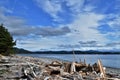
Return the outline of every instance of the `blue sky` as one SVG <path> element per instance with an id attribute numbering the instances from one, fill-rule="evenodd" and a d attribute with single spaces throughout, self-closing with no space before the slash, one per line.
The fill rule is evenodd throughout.
<path id="1" fill-rule="evenodd" d="M 4 25 L 9 31 L 14 38 L 14 40 L 17 40 L 17 47 L 22 48 L 33 51 L 48 50 L 74 50 L 72 49 L 79 50 L 120 50 L 120 4 L 119 6 L 120 0 L 0 0 L 0 23 L 4 23 Z"/>

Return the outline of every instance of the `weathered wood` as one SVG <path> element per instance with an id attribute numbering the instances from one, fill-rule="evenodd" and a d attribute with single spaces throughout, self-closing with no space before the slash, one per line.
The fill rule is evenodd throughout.
<path id="1" fill-rule="evenodd" d="M 64 71 L 70 73 L 71 63 L 67 62 L 69 63 L 63 63 L 64 67 Z"/>
<path id="2" fill-rule="evenodd" d="M 84 58 L 84 61 L 80 61 L 79 63 L 74 61 L 72 62 L 65 62 L 59 61 L 61 62 L 57 61 L 58 60 L 52 62 L 52 61 L 48 63 L 40 64 L 42 62 L 39 60 L 35 60 L 32 58 L 24 58 L 24 61 L 21 57 L 20 60 L 16 57 L 17 58 L 11 58 L 11 59 L 7 57 L 8 58 L 3 58 L 6 60 L 10 60 L 9 62 L 11 63 L 0 63 L 0 70 L 5 69 L 5 70 L 7 69 L 8 71 L 12 71 L 10 76 L 6 76 L 9 78 L 13 79 L 17 78 L 26 79 L 26 78 L 30 80 L 108 80 L 106 79 L 113 80 L 119 80 L 117 76 L 113 76 L 112 74 L 112 77 L 107 74 L 106 73 L 103 66 L 101 61 L 99 59 L 97 64 L 96 62 L 94 65 L 87 64 Z M 21 71 L 22 68 L 24 68 L 24 71 Z M 7 80 L 7 78 L 5 79 L 2 78 L 2 80 Z M 18 73 L 14 72 L 17 71 Z M 108 77 L 110 78 L 107 78 Z"/>
<path id="3" fill-rule="evenodd" d="M 86 60 L 84 58 L 84 65 L 86 65 Z"/>
<path id="4" fill-rule="evenodd" d="M 57 65 L 61 65 L 63 63 L 56 61 L 54 61 L 50 64 Z"/>
<path id="5" fill-rule="evenodd" d="M 74 61 L 71 65 L 71 69 L 70 72 L 71 74 L 75 72 L 76 72 L 75 63 Z"/>
<path id="6" fill-rule="evenodd" d="M 105 72 L 105 71 L 102 64 L 100 58 L 98 61 L 99 70 L 100 68 L 101 77 L 104 78 L 106 77 Z"/>
<path id="7" fill-rule="evenodd" d="M 48 66 L 48 68 L 55 70 L 60 70 L 60 67 Z"/>
<path id="8" fill-rule="evenodd" d="M 107 78 L 107 80 L 120 80 L 120 79 L 116 78 Z"/>

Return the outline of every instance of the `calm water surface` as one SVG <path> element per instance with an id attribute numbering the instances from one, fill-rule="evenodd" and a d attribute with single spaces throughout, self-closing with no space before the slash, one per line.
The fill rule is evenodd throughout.
<path id="1" fill-rule="evenodd" d="M 120 55 L 96 55 L 92 54 L 92 55 L 87 54 L 87 55 L 80 54 L 76 54 L 75 56 L 75 60 L 78 61 L 82 60 L 83 62 L 85 58 L 86 60 L 86 62 L 92 64 L 96 62 L 97 62 L 98 59 L 101 59 L 103 65 L 105 66 L 117 68 L 120 68 Z M 26 56 L 30 56 L 39 58 L 40 57 L 55 58 L 69 61 L 74 61 L 74 57 L 73 54 L 19 54 L 17 55 Z"/>

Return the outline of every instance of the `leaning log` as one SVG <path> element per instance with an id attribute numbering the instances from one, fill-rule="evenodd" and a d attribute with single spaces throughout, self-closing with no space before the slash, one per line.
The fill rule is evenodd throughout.
<path id="1" fill-rule="evenodd" d="M 106 76 L 105 71 L 102 64 L 100 58 L 98 61 L 98 66 L 100 70 L 101 76 L 103 78 L 107 77 Z"/>

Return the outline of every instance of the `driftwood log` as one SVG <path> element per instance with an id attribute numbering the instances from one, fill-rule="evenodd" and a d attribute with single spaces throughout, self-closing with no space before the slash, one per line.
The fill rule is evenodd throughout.
<path id="1" fill-rule="evenodd" d="M 100 71 L 101 75 L 100 73 L 100 78 L 101 76 L 104 80 L 106 78 L 105 69 L 104 69 L 102 64 L 100 59 L 99 61 L 98 59 L 98 64 Z"/>

